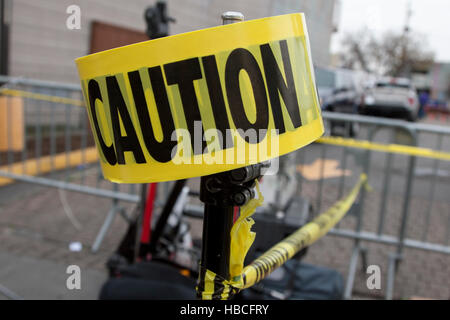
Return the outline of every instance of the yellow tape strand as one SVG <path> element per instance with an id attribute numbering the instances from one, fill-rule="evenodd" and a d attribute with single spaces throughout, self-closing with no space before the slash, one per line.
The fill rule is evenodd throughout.
<path id="1" fill-rule="evenodd" d="M 242 221 L 247 221 L 240 227 L 232 230 L 232 236 L 240 238 L 234 240 L 236 245 L 244 243 L 242 251 L 234 254 L 240 258 L 236 258 L 234 263 L 230 263 L 230 273 L 231 279 L 224 279 L 213 272 L 204 268 L 200 269 L 199 280 L 197 290 L 199 298 L 206 299 L 220 299 L 224 300 L 228 299 L 241 290 L 252 286 L 263 279 L 273 271 L 282 265 L 303 248 L 310 245 L 322 237 L 345 216 L 355 201 L 362 186 L 370 190 L 370 188 L 367 183 L 367 176 L 362 174 L 359 181 L 347 196 L 333 205 L 330 209 L 323 213 L 288 237 L 281 241 L 255 260 L 249 265 L 242 269 L 241 260 L 242 254 L 246 254 L 248 245 L 253 242 L 254 235 L 249 228 L 253 223 L 250 217 L 256 207 L 257 201 L 251 204 L 249 209 Z M 248 240 L 241 239 L 244 234 Z M 245 231 L 241 233 L 238 229 L 244 229 Z M 239 271 L 243 273 L 235 275 Z"/>
<path id="2" fill-rule="evenodd" d="M 291 235 L 274 246 L 261 256 L 256 259 L 249 265 L 244 268 L 243 275 L 244 284 L 243 288 L 247 288 L 262 280 L 274 270 L 283 264 L 303 248 L 310 245 L 326 234 L 332 227 L 344 217 L 356 199 L 361 187 L 364 185 L 368 188 L 366 175 L 362 174 L 360 180 L 351 191 L 348 196 L 338 202 L 325 212 L 318 216 L 312 221 L 299 229 Z"/>
<path id="3" fill-rule="evenodd" d="M 260 191 L 258 181 L 256 181 L 256 189 L 258 197 L 249 201 L 246 205 L 241 208 L 239 218 L 234 224 L 231 230 L 230 259 L 230 277 L 235 286 L 242 287 L 242 273 L 244 266 L 244 261 L 249 249 L 253 243 L 256 234 L 251 229 L 254 223 L 252 216 L 257 208 L 263 204 L 264 198 Z"/>
<path id="4" fill-rule="evenodd" d="M 321 137 L 314 142 L 325 144 L 343 146 L 355 148 L 371 150 L 385 152 L 408 155 L 443 160 L 450 161 L 450 153 L 448 152 L 436 151 L 431 149 L 411 146 L 394 144 L 382 144 L 369 141 L 365 140 L 357 140 L 348 138 L 334 137 Z"/>
<path id="5" fill-rule="evenodd" d="M 43 94 L 36 93 L 27 91 L 13 89 L 1 88 L 0 93 L 1 94 L 8 96 L 22 97 L 37 100 L 70 105 L 79 106 L 84 106 L 84 102 L 80 100 L 62 97 Z"/>

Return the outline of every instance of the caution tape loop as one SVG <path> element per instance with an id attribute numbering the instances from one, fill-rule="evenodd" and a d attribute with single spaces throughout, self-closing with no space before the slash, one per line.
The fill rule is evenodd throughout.
<path id="1" fill-rule="evenodd" d="M 320 137 L 324 131 L 316 89 L 304 14 L 288 14 L 215 27 L 142 42 L 89 55 L 76 60 L 89 118 L 100 157 L 104 177 L 114 182 L 131 183 L 143 183 L 175 180 L 214 174 L 270 160 L 303 147 Z"/>
<path id="2" fill-rule="evenodd" d="M 196 289 L 198 298 L 204 300 L 229 300 L 236 294 L 241 290 L 234 286 L 233 282 L 228 280 L 201 266 L 200 271 L 198 282 Z"/>

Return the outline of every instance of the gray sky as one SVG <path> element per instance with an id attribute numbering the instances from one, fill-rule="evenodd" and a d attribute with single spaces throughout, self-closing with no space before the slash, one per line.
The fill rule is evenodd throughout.
<path id="1" fill-rule="evenodd" d="M 339 23 L 339 31 L 333 38 L 332 47 L 332 51 L 335 52 L 339 49 L 339 42 L 341 37 L 344 33 L 358 30 L 365 26 L 378 33 L 381 33 L 388 30 L 399 31 L 403 29 L 406 18 L 406 11 L 408 0 L 341 0 L 341 13 Z M 415 34 L 421 34 L 427 37 L 429 45 L 436 55 L 436 60 L 450 62 L 450 0 L 411 0 L 412 14 L 410 22 L 411 31 Z"/>

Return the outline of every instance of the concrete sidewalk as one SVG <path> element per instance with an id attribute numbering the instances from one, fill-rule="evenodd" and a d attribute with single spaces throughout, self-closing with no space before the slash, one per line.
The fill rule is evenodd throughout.
<path id="1" fill-rule="evenodd" d="M 74 193 L 66 193 L 67 200 L 74 214 L 83 227 L 78 231 L 70 222 L 66 216 L 57 189 L 49 188 L 23 183 L 15 183 L 7 186 L 0 188 L 0 299 L 8 299 L 1 291 L 2 285 L 24 299 L 96 299 L 102 285 L 107 277 L 105 263 L 110 255 L 116 248 L 127 227 L 127 223 L 118 216 L 107 234 L 99 251 L 95 254 L 91 252 L 91 246 L 100 227 L 111 205 L 110 200 Z M 78 265 L 81 270 L 81 290 L 67 290 L 66 281 L 70 275 L 65 272 L 69 265 Z M 69 249 L 70 243 L 75 241 L 80 242 L 83 248 L 78 252 L 74 252 Z"/>
<path id="2" fill-rule="evenodd" d="M 67 278 L 71 275 L 66 273 L 67 265 L 65 264 L 42 259 L 18 256 L 17 255 L 4 252 L 0 254 L 0 286 L 6 287 L 20 297 L 24 299 L 97 299 L 99 291 L 107 276 L 106 272 L 90 269 L 81 269 L 81 289 L 69 290 L 66 285 Z M 0 299 L 8 299 L 8 297 L 2 294 L 0 289 Z"/>

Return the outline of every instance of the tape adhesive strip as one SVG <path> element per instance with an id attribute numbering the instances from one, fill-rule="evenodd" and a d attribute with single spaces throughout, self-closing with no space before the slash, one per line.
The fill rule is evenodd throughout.
<path id="1" fill-rule="evenodd" d="M 136 183 L 166 181 L 205 175 L 229 170 L 268 160 L 298 149 L 319 138 L 324 131 L 317 97 L 304 14 L 289 14 L 226 25 L 143 42 L 89 55 L 76 60 L 82 87 L 104 175 L 107 179 L 117 182 Z"/>

